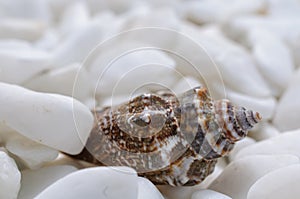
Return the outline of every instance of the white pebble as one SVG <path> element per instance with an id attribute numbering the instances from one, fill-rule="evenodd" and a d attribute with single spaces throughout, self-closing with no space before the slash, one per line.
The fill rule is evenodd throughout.
<path id="1" fill-rule="evenodd" d="M 0 168 L 0 198 L 11 199 L 15 199 L 17 198 L 20 187 L 21 174 L 20 173 L 13 159 L 8 156 L 5 152 L 1 151 L 0 152 L 0 163 L 1 161 Z"/>
<path id="2" fill-rule="evenodd" d="M 17 50 L 15 49 L 22 50 L 32 50 L 32 48 L 31 44 L 27 41 L 19 39 L 7 39 L 3 40 L 0 40 L 0 47 L 1 51 L 5 49 L 8 50 Z"/>
<path id="3" fill-rule="evenodd" d="M 152 182 L 145 178 L 139 177 L 138 178 L 138 195 L 137 199 L 164 199 L 160 192 L 158 190 L 152 183 Z"/>
<path id="4" fill-rule="evenodd" d="M 210 92 L 212 98 L 216 99 L 225 98 L 225 94 L 224 89 L 226 85 L 224 85 L 224 77 L 220 70 L 220 66 L 216 62 L 215 57 L 219 57 L 223 53 L 222 48 L 231 48 L 228 45 L 218 41 L 219 36 L 214 33 L 210 33 L 204 34 L 204 31 L 197 26 L 186 22 L 182 22 L 181 27 L 182 34 L 177 33 L 178 37 L 173 49 L 176 54 L 172 57 L 176 62 L 176 68 L 181 75 L 192 77 L 202 82 L 205 86 Z M 215 30 L 215 26 L 207 28 Z M 259 93 L 258 89 L 256 93 Z"/>
<path id="5" fill-rule="evenodd" d="M 1 19 L 0 22 L 0 38 L 3 39 L 11 38 L 29 40 L 27 41 L 32 41 L 36 40 L 41 37 L 46 28 L 44 23 L 40 21 L 35 20 L 17 19 Z"/>
<path id="6" fill-rule="evenodd" d="M 25 82 L 34 76 L 47 69 L 52 68 L 50 64 L 50 60 L 51 56 L 47 53 L 39 50 L 22 48 L 20 49 L 0 49 L 0 58 L 1 62 L 0 67 L 0 81 L 8 83 L 21 84 Z"/>
<path id="7" fill-rule="evenodd" d="M 195 1 L 190 1 L 186 2 L 184 6 L 185 14 L 187 18 L 200 24 L 204 23 L 215 22 L 223 22 L 231 19 L 240 15 L 244 15 L 251 14 L 263 11 L 266 7 L 266 1 L 258 0 L 251 1 L 247 0 L 241 1 L 236 0 L 232 0 L 225 2 L 221 0 L 209 0 L 199 1 L 193 0 Z"/>
<path id="8" fill-rule="evenodd" d="M 233 38 L 244 43 L 246 39 L 251 31 L 257 29 L 266 30 L 274 34 L 281 39 L 286 42 L 292 47 L 298 45 L 297 42 L 299 38 L 300 32 L 300 25 L 299 27 L 300 22 L 299 17 L 290 17 L 292 16 L 286 17 L 278 16 L 268 17 L 257 15 L 250 15 L 246 16 L 243 16 L 235 18 L 228 22 L 228 24 L 224 26 L 224 31 Z"/>
<path id="9" fill-rule="evenodd" d="M 91 21 L 83 28 L 76 31 L 69 36 L 55 49 L 53 57 L 53 64 L 56 66 L 62 66 L 76 62 L 80 62 L 84 61 L 91 52 L 96 46 L 100 44 L 100 42 L 109 37 L 113 34 L 119 30 L 119 24 L 114 25 L 114 21 L 109 21 L 111 20 L 105 18 L 104 20 L 97 20 Z"/>
<path id="10" fill-rule="evenodd" d="M 236 156 L 240 150 L 241 151 L 244 148 L 253 144 L 256 142 L 255 140 L 249 137 L 246 137 L 240 141 L 237 142 L 234 146 L 233 150 L 229 153 L 229 157 L 230 161 L 233 161 L 236 157 Z"/>
<path id="11" fill-rule="evenodd" d="M 207 50 L 212 57 L 213 61 L 215 62 L 224 81 L 225 86 L 237 92 L 251 96 L 256 97 L 271 97 L 271 92 L 265 81 L 257 69 L 255 61 L 249 53 L 245 47 L 227 38 L 221 30 L 217 26 L 207 27 L 208 28 L 203 29 L 203 33 L 207 39 L 200 41 Z"/>
<path id="12" fill-rule="evenodd" d="M 55 159 L 58 155 L 58 151 L 50 148 L 46 146 L 40 144 L 22 136 L 18 135 L 11 135 L 6 142 L 5 146 L 8 151 L 19 158 L 22 163 L 27 167 L 31 169 L 36 169 L 49 162 L 55 160 Z"/>
<path id="13" fill-rule="evenodd" d="M 157 86 L 161 88 L 170 88 L 181 75 L 177 74 L 174 68 L 175 62 L 168 56 L 166 54 L 155 49 L 143 49 L 143 48 L 130 51 L 130 44 L 122 43 L 119 49 L 107 49 L 104 54 L 100 53 L 95 62 L 87 67 L 93 79 L 93 90 L 96 90 L 98 95 L 112 97 L 116 95 L 131 95 L 135 93 L 135 91 L 145 86 L 150 88 L 154 88 Z M 113 64 L 108 62 L 114 60 Z"/>
<path id="14" fill-rule="evenodd" d="M 62 151 L 73 154 L 79 153 L 83 148 L 84 144 L 88 137 L 93 124 L 93 116 L 88 108 L 76 100 L 62 95 L 40 93 L 28 90 L 18 86 L 2 83 L 0 83 L 0 94 L 1 92 L 0 102 L 1 106 L 0 117 L 8 126 L 25 136 L 35 141 Z"/>
<path id="15" fill-rule="evenodd" d="M 194 188 L 192 187 L 186 186 L 178 187 L 174 187 L 166 185 L 159 185 L 157 186 L 160 191 L 163 195 L 165 199 L 190 199 L 194 191 Z"/>
<path id="16" fill-rule="evenodd" d="M 299 17 L 300 11 L 300 2 L 296 0 L 285 0 L 284 2 L 279 0 L 268 0 L 268 15 L 275 16 L 284 17 L 288 17 L 295 18 Z"/>
<path id="17" fill-rule="evenodd" d="M 46 167 L 36 170 L 28 170 L 22 171 L 21 189 L 20 190 L 18 197 L 18 199 L 31 199 L 38 195 L 40 193 L 46 188 L 58 180 L 71 173 L 76 171 L 77 170 L 75 167 L 66 165 L 61 165 L 63 166 L 52 166 Z"/>
<path id="18" fill-rule="evenodd" d="M 39 0 L 41 1 L 29 0 L 22 1 L 16 0 L 12 0 L 8 2 L 6 1 L 2 1 L 0 2 L 1 12 L 1 17 L 8 17 L 21 19 L 32 20 L 40 20 L 47 23 L 51 21 L 52 15 L 51 10 L 48 4 L 48 0 Z"/>
<path id="19" fill-rule="evenodd" d="M 249 36 L 252 43 L 252 52 L 257 64 L 260 71 L 269 84 L 272 90 L 273 95 L 277 97 L 281 95 L 284 90 L 287 86 L 292 75 L 294 68 L 295 68 L 292 55 L 287 45 L 283 42 L 275 35 L 267 31 L 261 30 L 252 30 Z"/>
<path id="20" fill-rule="evenodd" d="M 139 41 L 145 43 L 145 46 L 158 46 L 162 49 L 170 50 L 176 42 L 179 33 L 173 34 L 175 30 L 179 30 L 180 24 L 179 18 L 172 8 L 165 7 L 154 9 L 134 10 L 133 9 L 133 13 L 129 13 L 123 16 L 125 18 L 124 25 L 122 28 L 122 31 L 137 29 L 139 30 L 131 32 L 128 36 L 127 40 L 132 39 L 130 40 Z"/>
<path id="21" fill-rule="evenodd" d="M 64 95 L 71 96 L 79 100 L 86 100 L 90 96 L 91 90 L 89 81 L 89 77 L 85 69 L 78 63 L 73 64 L 69 65 L 62 68 L 55 69 L 31 79 L 31 80 L 24 84 L 24 87 L 40 92 L 56 93 Z"/>
<path id="22" fill-rule="evenodd" d="M 78 199 L 86 198 L 93 199 L 105 198 L 116 199 L 122 198 L 127 199 L 133 199 L 137 198 L 138 188 L 138 178 L 136 173 L 133 169 L 124 167 L 97 167 L 95 168 L 90 168 L 77 171 L 70 174 L 62 178 L 51 185 L 38 195 L 36 199 L 52 198 L 61 199 L 69 198 Z"/>
<path id="23" fill-rule="evenodd" d="M 260 122 L 257 126 L 253 128 L 249 134 L 249 136 L 253 138 L 258 141 L 259 141 L 271 138 L 280 134 L 279 130 L 271 124 L 268 122 Z"/>
<path id="24" fill-rule="evenodd" d="M 259 179 L 250 189 L 247 196 L 247 199 L 270 199 L 268 198 L 277 199 L 287 198 L 292 199 L 298 199 L 300 194 L 300 165 L 296 164 L 279 169 L 271 172 Z"/>
<path id="25" fill-rule="evenodd" d="M 200 190 L 194 193 L 193 194 L 191 198 L 192 199 L 230 199 L 232 198 L 221 193 L 211 190 Z"/>
<path id="26" fill-rule="evenodd" d="M 256 143 L 241 150 L 236 156 L 237 160 L 239 158 L 246 157 L 250 155 L 265 154 L 265 155 L 270 154 L 268 155 L 277 154 L 277 155 L 284 154 L 289 154 L 297 156 L 300 158 L 300 147 L 299 143 L 300 135 L 300 130 L 294 130 L 296 131 L 285 132 L 279 135 L 269 139 L 262 141 Z"/>
<path id="27" fill-rule="evenodd" d="M 209 189 L 211 189 L 225 194 L 235 199 L 245 199 L 248 191 L 252 184 L 254 184 L 259 178 L 273 170 L 287 166 L 293 164 L 299 164 L 299 158 L 295 156 L 291 155 L 276 155 L 272 156 L 264 155 L 254 155 L 256 156 L 251 156 L 243 158 L 235 161 L 228 165 L 218 178 L 210 185 Z"/>
<path id="28" fill-rule="evenodd" d="M 60 20 L 59 30 L 62 36 L 66 36 L 71 33 L 77 31 L 81 28 L 85 28 L 85 27 L 90 19 L 90 16 L 89 11 L 87 6 L 87 2 L 83 1 L 77 1 L 72 4 L 67 8 L 65 10 L 62 17 L 61 22 Z"/>
<path id="29" fill-rule="evenodd" d="M 41 38 L 34 42 L 34 46 L 39 49 L 46 50 L 50 51 L 56 48 L 56 46 L 60 43 L 60 39 L 58 34 L 56 30 L 54 29 L 47 29 Z"/>
<path id="30" fill-rule="evenodd" d="M 300 110 L 300 70 L 297 70 L 290 81 L 290 82 L 282 97 L 281 97 L 277 107 L 276 113 L 274 117 L 273 123 L 279 130 L 283 131 L 295 129 L 300 128 L 299 118 Z"/>

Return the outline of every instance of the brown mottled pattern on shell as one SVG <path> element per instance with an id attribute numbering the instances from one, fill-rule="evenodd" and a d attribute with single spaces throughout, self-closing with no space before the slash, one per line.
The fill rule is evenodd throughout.
<path id="1" fill-rule="evenodd" d="M 185 185 L 193 185 L 202 182 L 214 169 L 217 159 L 229 153 L 232 149 L 235 142 L 245 137 L 248 130 L 256 123 L 260 120 L 259 114 L 248 111 L 241 107 L 235 107 L 227 100 L 212 101 L 206 88 L 198 87 L 184 93 L 177 99 L 175 95 L 168 93 L 158 95 L 154 94 L 144 94 L 135 98 L 128 103 L 115 107 L 110 107 L 94 111 L 96 120 L 93 129 L 82 153 L 72 157 L 87 161 L 95 164 L 111 166 L 127 166 L 135 168 L 141 176 L 146 177 L 156 184 L 169 184 L 174 186 Z"/>

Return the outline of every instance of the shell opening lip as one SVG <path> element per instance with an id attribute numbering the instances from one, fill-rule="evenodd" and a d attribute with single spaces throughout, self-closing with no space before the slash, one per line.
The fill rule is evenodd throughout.
<path id="1" fill-rule="evenodd" d="M 260 113 L 259 112 L 255 112 L 255 117 L 256 121 L 261 121 L 262 119 L 262 117 Z"/>

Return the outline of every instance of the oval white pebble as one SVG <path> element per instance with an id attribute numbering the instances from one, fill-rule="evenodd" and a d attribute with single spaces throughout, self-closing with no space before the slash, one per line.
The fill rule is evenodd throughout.
<path id="1" fill-rule="evenodd" d="M 53 67 L 50 63 L 50 54 L 46 52 L 29 48 L 31 49 L 0 49 L 0 58 L 1 62 L 0 67 L 0 81 L 8 83 L 21 84 L 29 80 L 29 79 L 45 70 L 49 69 Z"/>
<path id="2" fill-rule="evenodd" d="M 285 132 L 274 137 L 263 141 L 258 142 L 250 146 L 244 148 L 236 155 L 236 159 L 241 158 L 252 155 L 262 154 L 269 155 L 289 154 L 297 156 L 300 158 L 300 147 L 299 143 L 300 137 L 300 129 L 297 130 L 288 132 Z"/>
<path id="3" fill-rule="evenodd" d="M 271 172 L 259 179 L 250 189 L 247 196 L 247 199 L 280 199 L 284 198 L 293 199 L 298 199 L 300 194 L 300 165 L 296 164 L 279 169 Z"/>
<path id="4" fill-rule="evenodd" d="M 254 128 L 251 131 L 248 135 L 258 141 L 259 141 L 271 138 L 280 134 L 279 130 L 276 128 L 271 124 L 267 122 L 261 122 Z"/>
<path id="5" fill-rule="evenodd" d="M 0 119 L 4 121 L 7 125 L 25 136 L 35 141 L 65 152 L 67 153 L 74 154 L 78 153 L 82 150 L 92 128 L 94 119 L 93 116 L 88 108 L 76 100 L 62 95 L 40 93 L 31 91 L 18 86 L 8 84 L 0 83 L 0 102 L 1 106 L 0 115 Z"/>
<path id="6" fill-rule="evenodd" d="M 232 198 L 221 193 L 211 190 L 200 190 L 194 193 L 193 194 L 191 198 L 192 199 L 230 199 Z"/>
<path id="7" fill-rule="evenodd" d="M 52 166 L 46 167 L 36 170 L 28 170 L 22 171 L 21 189 L 20 190 L 18 197 L 18 199 L 32 199 L 46 188 L 56 181 L 71 173 L 76 171 L 77 170 L 75 167 L 66 165 L 63 165 L 59 166 Z"/>
<path id="8" fill-rule="evenodd" d="M 68 65 L 64 67 L 52 70 L 47 73 L 37 76 L 24 84 L 24 87 L 40 92 L 46 92 L 60 94 L 64 95 L 71 96 L 79 100 L 84 100 L 88 98 L 91 92 L 89 81 L 89 77 L 87 73 L 83 67 L 82 69 L 80 63 L 73 63 L 75 64 Z M 75 81 L 78 81 L 77 85 L 75 90 L 74 85 Z"/>
<path id="9" fill-rule="evenodd" d="M 246 137 L 240 141 L 236 143 L 233 149 L 229 154 L 229 157 L 230 161 L 233 161 L 238 153 L 240 151 L 244 148 L 253 144 L 256 142 L 255 140 L 249 137 Z"/>
<path id="10" fill-rule="evenodd" d="M 138 195 L 137 199 L 164 199 L 160 192 L 158 190 L 152 183 L 152 182 L 147 179 L 142 177 L 138 177 Z"/>
<path id="11" fill-rule="evenodd" d="M 292 75 L 295 67 L 293 61 L 292 55 L 286 44 L 274 35 L 272 33 L 260 30 L 252 30 L 249 37 L 253 37 L 250 39 L 253 43 L 252 46 L 253 55 L 255 59 L 258 64 L 258 68 L 262 74 L 269 84 L 274 95 L 279 96 L 284 90 L 287 86 Z"/>
<path id="12" fill-rule="evenodd" d="M 42 21 L 36 20 L 30 20 L 24 19 L 18 18 L 20 19 L 15 19 L 11 18 L 13 19 L 4 19 L 0 20 L 0 37 L 1 39 L 6 38 L 15 38 L 27 40 L 32 41 L 38 39 L 43 33 L 45 29 L 45 25 Z"/>
<path id="13" fill-rule="evenodd" d="M 300 127 L 299 117 L 300 113 L 300 70 L 298 69 L 294 74 L 292 79 L 291 79 L 287 89 L 285 91 L 283 95 L 280 99 L 273 122 L 276 127 L 283 131 L 296 129 Z"/>
<path id="14" fill-rule="evenodd" d="M 20 185 L 21 175 L 13 159 L 8 156 L 5 152 L 1 151 L 0 152 L 0 198 L 7 199 L 16 199 L 20 188 Z"/>
<path id="15" fill-rule="evenodd" d="M 252 184 L 254 184 L 259 178 L 273 170 L 287 166 L 293 164 L 299 164 L 299 158 L 295 156 L 291 155 L 276 155 L 272 156 L 264 155 L 254 155 L 256 156 L 251 156 L 240 159 L 233 162 L 227 166 L 221 174 L 208 188 L 225 194 L 235 199 L 245 199 L 248 191 Z"/>
<path id="16" fill-rule="evenodd" d="M 36 169 L 40 167 L 46 163 L 54 160 L 58 155 L 58 151 L 41 144 L 40 144 L 20 135 L 16 135 L 14 136 L 10 136 L 6 142 L 5 146 L 9 152 L 13 154 L 18 157 L 25 166 L 31 169 Z"/>
<path id="17" fill-rule="evenodd" d="M 133 169 L 125 167 L 98 167 L 94 168 L 90 168 L 81 170 L 70 174 L 59 180 L 47 188 L 35 198 L 37 199 L 43 199 L 48 198 L 63 199 L 67 198 L 78 199 L 86 198 L 93 199 L 105 198 L 114 199 L 133 199 L 137 198 L 138 188 L 138 178 L 136 173 Z"/>

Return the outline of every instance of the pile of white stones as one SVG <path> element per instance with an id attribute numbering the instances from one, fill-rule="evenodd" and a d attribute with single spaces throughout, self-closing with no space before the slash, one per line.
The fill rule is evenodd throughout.
<path id="1" fill-rule="evenodd" d="M 105 0 L 101 1 L 87 0 L 11 0 L 0 2 L 0 186 L 0 198 L 7 199 L 89 198 L 132 199 L 198 199 L 202 198 L 219 199 L 279 199 L 284 198 L 295 199 L 300 197 L 300 68 L 300 0 L 204 0 L 200 1 L 196 0 Z M 154 186 L 149 180 L 139 177 L 133 169 L 125 167 L 107 167 L 83 168 L 79 162 L 63 156 L 59 151 L 75 155 L 81 151 L 93 124 L 93 116 L 90 112 L 91 107 L 115 104 L 125 101 L 132 95 L 165 87 L 179 93 L 199 84 L 206 84 L 215 98 L 227 98 L 235 103 L 260 112 L 264 121 L 242 141 L 238 143 L 229 157 L 221 159 L 212 175 L 207 178 L 202 184 L 191 187 Z"/>

